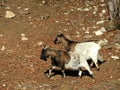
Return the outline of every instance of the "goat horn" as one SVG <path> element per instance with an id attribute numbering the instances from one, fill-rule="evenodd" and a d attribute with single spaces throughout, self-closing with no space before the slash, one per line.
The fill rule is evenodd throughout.
<path id="1" fill-rule="evenodd" d="M 45 49 L 46 49 L 50 47 L 51 46 L 47 46 L 46 44 Z"/>
<path id="2" fill-rule="evenodd" d="M 63 33 L 61 32 L 59 32 L 58 35 L 63 35 Z"/>

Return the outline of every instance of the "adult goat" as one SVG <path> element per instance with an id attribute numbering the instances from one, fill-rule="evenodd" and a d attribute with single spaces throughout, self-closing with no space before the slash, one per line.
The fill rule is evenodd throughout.
<path id="1" fill-rule="evenodd" d="M 98 50 L 99 51 L 101 47 L 101 46 L 107 43 L 108 42 L 104 40 L 100 40 L 99 43 L 91 42 L 78 42 L 67 39 L 62 33 L 59 33 L 55 39 L 54 42 L 56 44 L 62 44 L 66 50 L 67 51 L 76 52 L 74 53 L 79 53 L 81 57 L 80 58 L 80 62 L 84 61 L 85 59 L 85 61 L 89 59 L 93 59 L 92 60 L 94 63 L 97 69 L 98 71 L 99 69 L 98 60 L 102 61 L 100 62 L 105 62 L 103 60 L 99 58 Z"/>

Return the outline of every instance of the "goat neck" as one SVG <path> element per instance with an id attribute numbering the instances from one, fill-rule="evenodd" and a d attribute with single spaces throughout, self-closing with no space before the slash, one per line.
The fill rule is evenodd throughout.
<path id="1" fill-rule="evenodd" d="M 74 42 L 75 41 L 72 41 L 68 39 L 65 37 L 63 37 L 62 39 L 61 37 L 62 45 L 65 49 L 65 50 L 70 51 L 71 49 L 71 47 Z"/>
<path id="2" fill-rule="evenodd" d="M 57 52 L 57 50 L 49 49 L 50 50 L 46 53 L 51 57 L 59 57 L 60 53 L 59 49 Z"/>

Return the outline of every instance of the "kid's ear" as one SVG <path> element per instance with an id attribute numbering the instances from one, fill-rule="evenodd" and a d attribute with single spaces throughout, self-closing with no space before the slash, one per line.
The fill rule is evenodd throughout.
<path id="1" fill-rule="evenodd" d="M 56 35 L 61 36 L 63 36 L 63 34 L 64 33 L 60 32 Z"/>

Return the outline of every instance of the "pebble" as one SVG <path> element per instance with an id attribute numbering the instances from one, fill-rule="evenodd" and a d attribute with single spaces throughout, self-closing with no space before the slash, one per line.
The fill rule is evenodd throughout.
<path id="1" fill-rule="evenodd" d="M 94 11 L 93 14 L 96 14 L 98 12 Z"/>
<path id="2" fill-rule="evenodd" d="M 104 34 L 103 33 L 103 31 L 102 33 L 99 29 L 98 31 L 95 31 L 95 35 L 99 36 Z"/>
<path id="3" fill-rule="evenodd" d="M 2 37 L 4 36 L 0 34 L 0 37 Z"/>
<path id="4" fill-rule="evenodd" d="M 21 34 L 21 40 L 24 41 L 29 40 L 27 39 L 29 38 L 25 37 L 25 34 Z"/>
<path id="5" fill-rule="evenodd" d="M 77 11 L 82 11 L 82 8 L 77 8 Z"/>
<path id="6" fill-rule="evenodd" d="M 105 27 L 101 27 L 100 31 L 105 32 L 106 32 L 106 31 Z"/>
<path id="7" fill-rule="evenodd" d="M 118 60 L 120 58 L 117 56 L 111 56 L 112 59 Z"/>
<path id="8" fill-rule="evenodd" d="M 96 24 L 103 24 L 104 23 L 103 19 L 102 21 L 97 21 Z"/>
<path id="9" fill-rule="evenodd" d="M 91 33 L 89 31 L 85 31 L 86 35 L 87 34 Z"/>
<path id="10" fill-rule="evenodd" d="M 83 11 L 89 11 L 89 8 L 84 8 Z"/>
<path id="11" fill-rule="evenodd" d="M 11 18 L 15 17 L 15 14 L 11 11 L 7 10 L 9 11 L 6 11 L 5 19 L 6 18 Z"/>
<path id="12" fill-rule="evenodd" d="M 43 45 L 43 42 L 38 42 L 39 47 L 40 46 Z"/>
<path id="13" fill-rule="evenodd" d="M 68 31 L 68 29 L 64 29 L 64 31 Z"/>
<path id="14" fill-rule="evenodd" d="M 103 26 L 100 30 L 96 31 L 95 30 L 95 35 L 99 36 L 105 34 L 103 33 L 107 31 L 106 30 Z"/>
<path id="15" fill-rule="evenodd" d="M 60 22 L 56 20 L 55 23 L 59 23 Z"/>
<path id="16" fill-rule="evenodd" d="M 102 10 L 102 13 L 105 14 L 106 12 L 106 10 Z"/>
<path id="17" fill-rule="evenodd" d="M 1 51 L 4 51 L 5 50 L 5 46 L 2 46 Z"/>
<path id="18" fill-rule="evenodd" d="M 105 0 L 101 0 L 102 4 L 104 1 Z"/>
<path id="19" fill-rule="evenodd" d="M 28 40 L 28 38 L 24 37 L 22 37 L 21 40 L 24 41 Z"/>
<path id="20" fill-rule="evenodd" d="M 102 7 L 106 6 L 106 4 L 104 3 L 99 5 Z"/>
<path id="21" fill-rule="evenodd" d="M 43 0 L 42 3 L 45 4 L 47 2 Z"/>
<path id="22" fill-rule="evenodd" d="M 76 31 L 76 34 L 80 34 L 80 32 L 78 31 Z"/>
<path id="23" fill-rule="evenodd" d="M 28 8 L 23 9 L 26 11 L 30 9 Z"/>
<path id="24" fill-rule="evenodd" d="M 6 87 L 6 84 L 1 85 L 4 87 Z"/>

